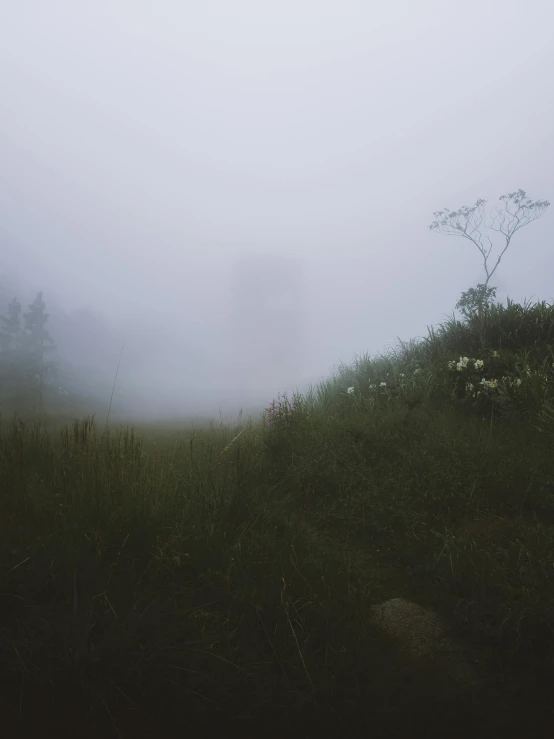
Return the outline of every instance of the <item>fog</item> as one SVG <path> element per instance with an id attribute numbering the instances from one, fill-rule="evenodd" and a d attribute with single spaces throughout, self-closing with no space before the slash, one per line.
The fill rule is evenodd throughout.
<path id="1" fill-rule="evenodd" d="M 25 306 L 42 289 L 50 317 L 48 327 L 62 357 L 111 388 L 119 360 L 117 386 L 138 414 L 148 418 L 181 413 L 235 413 L 242 407 L 261 408 L 280 392 L 305 389 L 357 355 L 381 353 L 449 318 L 462 292 L 486 279 L 481 255 L 470 242 L 429 231 L 434 211 L 468 205 L 483 197 L 493 206 L 501 195 L 523 188 L 531 199 L 554 199 L 554 83 L 553 6 L 549 1 L 373 2 L 359 0 L 195 1 L 97 0 L 93 2 L 21 0 L 3 4 L 0 26 L 0 271 L 5 284 L 0 314 L 15 290 Z M 552 300 L 554 264 L 552 213 L 518 231 L 491 281 L 499 301 Z M 489 267 L 494 265 L 505 241 L 495 239 Z"/>

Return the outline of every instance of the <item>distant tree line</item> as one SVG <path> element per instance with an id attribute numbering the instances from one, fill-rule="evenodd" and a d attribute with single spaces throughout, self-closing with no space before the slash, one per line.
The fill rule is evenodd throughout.
<path id="1" fill-rule="evenodd" d="M 44 386 L 54 381 L 57 371 L 57 363 L 48 360 L 50 353 L 55 350 L 56 346 L 46 328 L 49 316 L 45 311 L 46 307 L 41 290 L 29 306 L 27 312 L 23 313 L 20 301 L 14 297 L 7 307 L 7 315 L 0 315 L 0 397 L 21 400 L 30 398 L 34 412 L 41 412 L 44 408 Z"/>

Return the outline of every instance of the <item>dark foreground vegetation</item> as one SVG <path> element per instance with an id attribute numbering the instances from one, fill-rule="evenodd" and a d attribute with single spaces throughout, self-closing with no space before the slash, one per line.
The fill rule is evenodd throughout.
<path id="1" fill-rule="evenodd" d="M 257 421 L 184 430 L 162 427 L 106 428 L 88 416 L 57 429 L 54 412 L 36 419 L 2 418 L 0 444 L 0 719 L 5 737 L 340 736 L 551 737 L 554 666 L 554 354 L 554 310 L 544 305 L 489 305 L 480 318 L 452 322 L 391 356 L 356 361 L 307 396 L 279 397 Z M 480 655 L 474 666 L 485 682 L 479 687 L 459 686 L 422 660 L 413 666 L 371 619 L 371 606 L 399 596 L 433 609 L 445 620 L 452 635 Z"/>

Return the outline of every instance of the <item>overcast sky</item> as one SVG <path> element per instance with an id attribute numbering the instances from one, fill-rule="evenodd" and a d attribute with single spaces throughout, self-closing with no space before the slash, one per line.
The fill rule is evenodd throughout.
<path id="1" fill-rule="evenodd" d="M 427 329 L 450 316 L 462 291 L 485 280 L 482 258 L 470 242 L 429 232 L 434 210 L 471 205 L 481 196 L 493 205 L 501 195 L 522 188 L 531 199 L 554 199 L 554 5 L 548 0 L 391 1 L 317 0 L 155 0 L 6 0 L 0 4 L 0 266 L 31 293 L 42 288 L 47 303 L 68 311 L 93 310 L 113 332 L 113 356 L 92 352 L 112 373 L 125 340 L 119 378 L 149 389 L 150 407 L 185 409 L 189 397 L 234 404 L 276 397 L 278 392 L 327 376 L 334 366 L 367 352 L 374 356 L 413 337 L 427 336 Z M 497 300 L 553 300 L 554 219 L 551 211 L 516 234 L 490 284 L 498 287 Z M 493 240 L 492 265 L 504 244 Z"/>

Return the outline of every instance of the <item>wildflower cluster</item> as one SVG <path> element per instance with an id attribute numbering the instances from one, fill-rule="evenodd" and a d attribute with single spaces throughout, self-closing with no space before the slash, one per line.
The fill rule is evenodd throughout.
<path id="1" fill-rule="evenodd" d="M 459 361 L 450 361 L 447 366 L 449 370 L 467 374 L 471 371 L 471 362 L 473 365 L 473 369 L 475 373 L 483 372 L 485 364 L 483 360 L 465 357 L 460 356 Z M 466 380 L 463 386 L 465 393 L 471 395 L 471 397 L 476 398 L 484 392 L 498 389 L 498 379 L 492 379 L 488 380 L 483 377 L 479 380 L 478 385 L 481 389 L 476 389 L 476 385 L 468 380 Z M 509 386 L 515 385 L 520 386 L 522 382 L 520 378 L 515 379 L 504 375 L 501 379 Z M 497 358 L 499 353 L 494 350 L 492 357 Z"/>
<path id="2" fill-rule="evenodd" d="M 460 401 L 471 401 L 476 404 L 486 400 L 493 402 L 505 409 L 519 407 L 523 410 L 527 403 L 527 397 L 523 393 L 522 379 L 504 374 L 506 366 L 497 351 L 492 351 L 488 364 L 489 375 L 496 375 L 489 378 L 484 377 L 485 367 L 485 360 L 460 356 L 458 361 L 447 362 L 447 372 L 457 372 L 452 397 Z M 409 390 L 416 390 L 417 385 L 426 384 L 428 393 L 432 390 L 432 385 L 439 385 L 442 372 L 439 367 L 433 382 L 432 373 L 422 374 L 422 368 L 416 365 L 411 378 L 406 379 L 406 373 L 395 373 L 391 383 L 384 381 L 369 382 L 370 398 L 365 398 L 360 388 L 353 385 L 346 389 L 346 395 L 351 396 L 354 404 L 360 410 L 364 408 L 373 409 L 382 398 L 389 402 L 395 397 L 400 397 L 409 405 L 413 404 Z M 529 380 L 536 375 L 543 385 L 548 379 L 547 373 L 534 373 L 527 367 L 524 373 Z"/>
<path id="3" fill-rule="evenodd" d="M 419 381 L 414 379 L 410 382 L 405 372 L 397 373 L 393 372 L 394 377 L 390 377 L 391 372 L 387 372 L 385 377 L 391 379 L 373 382 L 368 378 L 368 388 L 371 393 L 362 392 L 361 388 L 353 386 L 347 388 L 346 395 L 351 396 L 356 407 L 360 411 L 366 409 L 371 411 L 378 406 L 382 401 L 390 404 L 392 400 L 401 398 L 405 401 L 409 401 L 412 395 L 410 391 L 415 389 Z M 415 367 L 413 374 L 413 378 L 417 377 L 422 371 L 420 367 Z"/>
<path id="4" fill-rule="evenodd" d="M 264 411 L 263 417 L 264 421 L 264 425 L 274 430 L 282 429 L 296 426 L 302 418 L 306 418 L 307 412 L 302 397 L 298 394 L 293 394 L 292 401 L 288 401 L 286 393 L 278 396 L 278 403 L 274 400 Z"/>
<path id="5" fill-rule="evenodd" d="M 524 412 L 530 400 L 524 386 L 521 378 L 504 375 L 498 378 L 487 379 L 484 377 L 478 378 L 479 373 L 483 373 L 485 369 L 485 364 L 483 360 L 459 356 L 459 361 L 452 361 L 448 363 L 449 370 L 459 373 L 453 395 L 461 400 L 468 398 L 476 402 L 486 397 L 492 402 L 504 407 L 518 407 Z M 524 374 L 528 381 L 537 380 L 541 387 L 543 393 L 549 378 L 547 373 L 531 372 L 530 368 L 526 366 Z M 494 360 L 498 358 L 498 352 L 493 351 L 491 356 Z"/>

